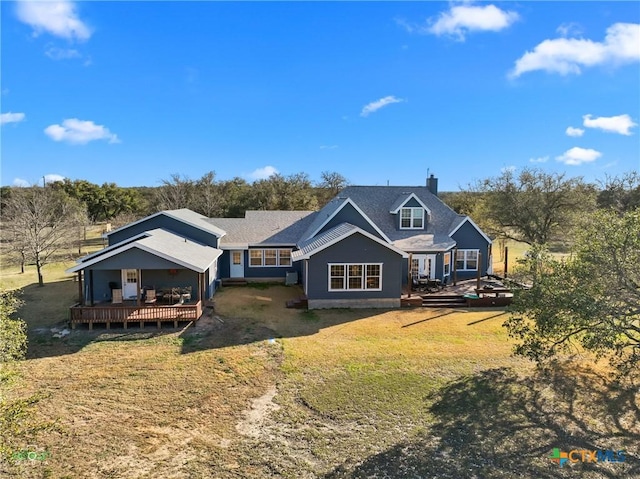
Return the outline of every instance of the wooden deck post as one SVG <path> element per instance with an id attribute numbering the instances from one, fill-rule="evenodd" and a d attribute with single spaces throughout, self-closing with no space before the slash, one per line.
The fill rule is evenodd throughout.
<path id="1" fill-rule="evenodd" d="M 482 253 L 478 251 L 477 264 L 477 283 L 476 288 L 480 290 L 481 285 L 481 281 L 482 261 Z"/>
<path id="2" fill-rule="evenodd" d="M 412 286 L 412 253 L 409 254 L 408 273 L 408 278 L 407 276 L 408 282 L 408 298 L 411 298 Z"/>
<path id="3" fill-rule="evenodd" d="M 456 286 L 457 284 L 457 248 L 454 248 L 453 253 L 453 285 Z"/>
<path id="4" fill-rule="evenodd" d="M 503 277 L 506 279 L 508 275 L 508 247 L 505 246 L 504 251 L 504 273 Z"/>
<path id="5" fill-rule="evenodd" d="M 82 280 L 82 270 L 78 271 L 78 301 L 80 305 L 84 305 L 84 298 Z"/>

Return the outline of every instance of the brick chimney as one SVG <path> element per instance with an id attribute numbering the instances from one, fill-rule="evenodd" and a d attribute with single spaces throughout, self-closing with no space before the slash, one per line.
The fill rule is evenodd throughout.
<path id="1" fill-rule="evenodd" d="M 427 185 L 426 185 L 429 191 L 433 194 L 437 196 L 438 194 L 438 180 L 432 173 L 427 179 Z"/>

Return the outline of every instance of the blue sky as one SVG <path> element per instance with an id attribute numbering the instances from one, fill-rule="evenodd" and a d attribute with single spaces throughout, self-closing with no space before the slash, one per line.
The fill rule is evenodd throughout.
<path id="1" fill-rule="evenodd" d="M 155 186 L 175 172 L 195 179 L 213 169 L 220 180 L 240 176 L 250 181 L 276 171 L 286 175 L 303 171 L 316 181 L 323 170 L 338 171 L 355 184 L 423 185 L 428 170 L 440 179 L 440 190 L 455 190 L 478 179 L 497 175 L 505 168 L 537 167 L 594 180 L 640 168 L 640 5 L 636 2 L 392 2 L 259 2 L 2 2 L 1 7 L 1 47 L 2 185 L 24 185 L 62 177 L 131 186 Z"/>

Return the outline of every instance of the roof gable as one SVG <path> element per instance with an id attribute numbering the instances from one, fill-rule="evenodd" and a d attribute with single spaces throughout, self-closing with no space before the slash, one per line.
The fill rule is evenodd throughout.
<path id="1" fill-rule="evenodd" d="M 214 235 L 219 238 L 225 235 L 225 231 L 210 223 L 206 217 L 189 209 L 183 208 L 184 209 L 168 210 L 164 210 L 128 224 L 106 233 L 107 237 L 159 216 L 165 216 L 193 227 L 195 228 Z"/>
<path id="2" fill-rule="evenodd" d="M 350 197 L 336 197 L 321 210 L 317 214 L 315 219 L 301 238 L 303 242 L 312 238 L 320 233 L 325 226 L 333 219 L 348 205 L 352 207 L 372 229 L 378 233 L 382 239 L 389 243 L 391 242 L 387 235 L 384 233 Z"/>
<path id="3" fill-rule="evenodd" d="M 126 240 L 110 247 L 108 251 L 101 255 L 93 255 L 89 260 L 86 256 L 83 261 L 65 272 L 70 273 L 77 272 L 134 248 L 136 248 L 194 271 L 205 272 L 222 253 L 219 249 L 201 244 L 162 229 L 155 229 L 133 241 Z"/>
<path id="4" fill-rule="evenodd" d="M 417 195 L 413 193 L 407 193 L 400 195 L 391 207 L 390 213 L 397 214 L 400 210 L 402 208 L 413 200 L 416 202 L 411 204 L 417 204 L 421 207 L 427 212 L 430 217 L 431 211 Z"/>

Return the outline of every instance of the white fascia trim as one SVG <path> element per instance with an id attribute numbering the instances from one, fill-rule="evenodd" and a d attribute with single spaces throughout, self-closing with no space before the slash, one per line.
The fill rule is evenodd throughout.
<path id="1" fill-rule="evenodd" d="M 94 259 L 66 270 L 65 273 L 74 273 L 85 269 L 88 267 L 103 261 L 123 252 L 127 251 L 133 248 L 137 248 L 153 255 L 183 266 L 193 271 L 202 272 L 206 271 L 218 258 L 222 253 L 222 251 L 218 250 L 219 252 L 216 256 L 213 261 L 210 262 L 206 268 L 202 270 L 198 267 L 159 252 L 153 249 L 138 243 L 130 243 Z"/>
<path id="2" fill-rule="evenodd" d="M 223 237 L 226 233 L 220 228 L 212 224 L 215 227 L 224 232 L 221 234 L 215 232 L 207 229 L 201 226 L 185 220 L 172 214 L 168 211 L 161 211 L 154 214 L 150 215 L 128 224 L 121 227 L 105 234 L 107 237 L 112 234 L 126 229 L 130 227 L 141 223 L 147 220 L 151 219 L 160 215 L 164 215 L 178 221 L 191 226 L 202 231 L 215 235 L 219 239 Z"/>
<path id="3" fill-rule="evenodd" d="M 483 237 L 489 244 L 492 244 L 492 240 L 485 234 L 471 218 L 467 216 L 459 225 L 452 230 L 449 234 L 450 238 L 456 232 L 467 222 L 469 222 Z"/>
<path id="4" fill-rule="evenodd" d="M 416 193 L 411 193 L 403 203 L 394 210 L 389 211 L 392 214 L 397 214 L 411 198 L 415 199 L 427 213 L 431 216 L 431 212 L 429 208 L 414 194 Z"/>
<path id="5" fill-rule="evenodd" d="M 356 210 L 374 229 L 377 232 L 389 243 L 391 243 L 391 241 L 378 227 L 350 198 L 346 198 L 346 199 L 338 209 L 332 214 L 311 234 L 305 239 L 311 239 L 332 219 L 347 205 L 345 204 L 351 204 Z"/>
<path id="6" fill-rule="evenodd" d="M 404 258 L 408 258 L 409 254 L 389 243 L 386 243 L 376 236 L 356 226 L 353 229 L 319 247 L 312 252 L 294 258 L 292 253 L 292 261 L 300 261 L 298 260 L 308 259 L 315 254 L 331 246 L 356 233 L 359 233 L 372 240 L 378 243 L 399 254 Z"/>
<path id="7" fill-rule="evenodd" d="M 129 242 L 133 242 L 144 237 L 148 237 L 152 235 L 147 231 L 134 236 L 133 236 L 113 245 L 103 248 L 103 249 L 87 255 L 75 261 L 79 264 L 98 256 L 101 256 L 107 252 L 120 247 Z"/>

